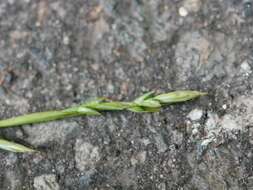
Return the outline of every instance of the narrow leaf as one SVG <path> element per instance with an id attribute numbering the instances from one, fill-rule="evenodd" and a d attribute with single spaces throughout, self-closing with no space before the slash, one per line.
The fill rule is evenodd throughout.
<path id="1" fill-rule="evenodd" d="M 20 153 L 31 152 L 33 152 L 36 151 L 23 145 L 12 142 L 2 139 L 0 139 L 0 149 L 1 149 L 13 152 Z"/>
<path id="2" fill-rule="evenodd" d="M 135 99 L 134 102 L 137 103 L 143 102 L 145 100 L 151 97 L 153 97 L 154 93 L 154 91 L 150 91 L 152 92 L 148 92 L 141 96 Z"/>
<path id="3" fill-rule="evenodd" d="M 77 110 L 78 113 L 86 115 L 102 115 L 100 113 L 95 110 L 89 108 L 83 107 L 80 106 Z"/>
<path id="4" fill-rule="evenodd" d="M 128 108 L 128 110 L 134 112 L 139 113 L 143 113 L 156 112 L 160 111 L 160 108 L 156 108 L 146 107 L 136 106 L 134 107 Z"/>
<path id="5" fill-rule="evenodd" d="M 49 121 L 56 120 L 72 116 L 75 116 L 75 113 L 70 112 L 58 111 L 50 111 L 46 112 L 41 112 L 29 114 L 12 118 L 0 121 L 0 128 L 14 126 L 28 124 L 44 122 Z"/>

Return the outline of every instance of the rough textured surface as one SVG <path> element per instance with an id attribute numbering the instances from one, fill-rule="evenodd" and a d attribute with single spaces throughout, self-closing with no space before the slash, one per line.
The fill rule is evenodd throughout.
<path id="1" fill-rule="evenodd" d="M 81 171 L 92 169 L 94 169 L 96 162 L 98 162 L 100 158 L 99 156 L 98 147 L 95 147 L 91 144 L 78 139 L 76 142 L 75 147 L 75 155 L 76 167 Z"/>
<path id="2" fill-rule="evenodd" d="M 37 190 L 60 190 L 59 185 L 56 181 L 56 176 L 51 174 L 49 174 L 40 176 L 34 178 L 34 188 Z"/>
<path id="3" fill-rule="evenodd" d="M 50 142 L 55 141 L 59 143 L 60 144 L 64 144 L 67 137 L 71 135 L 73 136 L 75 135 L 75 131 L 77 131 L 78 125 L 76 122 L 72 122 L 56 121 L 58 122 L 54 122 L 37 124 L 35 130 L 34 126 L 25 126 L 24 129 L 24 134 L 25 132 L 27 137 L 20 137 L 26 139 L 26 141 L 35 146 L 44 145 Z"/>
<path id="4" fill-rule="evenodd" d="M 42 152 L 33 154 L 16 154 L 0 151 L 0 189 L 6 190 L 35 189 L 61 189 L 72 190 L 95 189 L 197 189 L 201 190 L 218 189 L 253 189 L 253 51 L 253 1 L 219 0 L 206 1 L 196 0 L 105 0 L 49 0 L 32 1 L 28 0 L 1 0 L 0 8 L 0 119 L 30 112 L 58 109 L 80 103 L 94 96 L 106 96 L 120 100 L 131 99 L 149 90 L 164 92 L 179 89 L 194 89 L 208 92 L 209 96 L 187 103 L 168 107 L 156 114 L 137 114 L 125 112 L 117 113 L 106 113 L 101 117 L 84 117 L 18 128 L 0 130 L 0 136 L 37 148 Z"/>

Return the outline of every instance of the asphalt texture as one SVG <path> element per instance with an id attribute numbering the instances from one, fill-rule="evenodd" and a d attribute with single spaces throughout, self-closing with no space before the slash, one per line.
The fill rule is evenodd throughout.
<path id="1" fill-rule="evenodd" d="M 159 93 L 185 89 L 198 90 L 208 92 L 207 96 L 185 103 L 168 106 L 158 113 L 140 114 L 125 112 L 104 113 L 101 117 L 82 117 L 0 130 L 0 137 L 38 149 L 41 153 L 17 154 L 0 150 L 0 190 L 150 190 L 253 190 L 253 19 L 253 1 L 219 0 L 202 1 L 198 0 L 79 0 L 0 0 L 0 118 L 2 119 L 33 112 L 59 109 L 78 104 L 91 98 L 103 96 L 118 100 L 130 100 L 148 91 L 153 90 Z"/>

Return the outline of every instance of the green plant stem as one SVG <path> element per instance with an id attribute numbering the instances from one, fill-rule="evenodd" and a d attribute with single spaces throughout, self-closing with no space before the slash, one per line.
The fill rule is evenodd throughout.
<path id="1" fill-rule="evenodd" d="M 14 126 L 27 124 L 34 123 L 38 123 L 48 121 L 57 120 L 55 119 L 60 119 L 72 116 L 71 114 L 62 112 L 63 111 L 50 111 L 46 112 L 41 112 L 29 114 L 22 116 L 17 116 L 17 117 L 4 120 L 0 121 L 0 126 L 1 128 Z"/>
<path id="2" fill-rule="evenodd" d="M 126 110 L 139 113 L 146 112 L 157 112 L 165 105 L 181 102 L 187 101 L 201 96 L 206 95 L 206 93 L 195 91 L 177 91 L 173 92 L 157 95 L 153 92 L 149 92 L 137 98 L 131 102 L 126 102 L 112 101 L 105 98 L 98 98 L 94 100 L 85 103 L 78 106 L 73 107 L 57 111 L 52 111 L 33 113 L 21 116 L 11 118 L 0 121 L 0 128 L 12 127 L 21 125 L 38 123 L 45 122 L 67 118 L 72 117 L 86 115 L 101 115 L 101 111 L 117 111 Z M 1 144 L 9 144 L 4 140 L 0 140 L 0 148 L 7 150 L 15 150 L 11 148 L 3 148 Z M 25 153 L 33 149 L 26 148 L 22 145 L 18 145 L 21 146 L 16 148 L 19 150 L 24 150 Z M 14 143 L 11 144 L 14 146 Z"/>

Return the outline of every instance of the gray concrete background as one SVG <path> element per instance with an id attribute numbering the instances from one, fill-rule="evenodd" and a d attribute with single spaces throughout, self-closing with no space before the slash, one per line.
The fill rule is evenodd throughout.
<path id="1" fill-rule="evenodd" d="M 0 0 L 0 119 L 32 112 L 57 109 L 80 103 L 92 97 L 106 96 L 119 100 L 130 100 L 146 91 L 166 92 L 179 89 L 194 89 L 208 92 L 209 96 L 183 104 L 170 106 L 158 113 L 150 114 L 136 114 L 127 112 L 115 113 L 107 113 L 102 117 L 82 117 L 18 128 L 0 130 L 0 137 L 29 145 L 41 150 L 43 154 L 16 154 L 0 151 L 0 189 L 7 190 L 76 190 L 147 189 L 172 190 L 253 189 L 253 76 L 252 72 L 253 62 L 253 1 L 221 0 L 146 0 L 39 0 Z"/>

